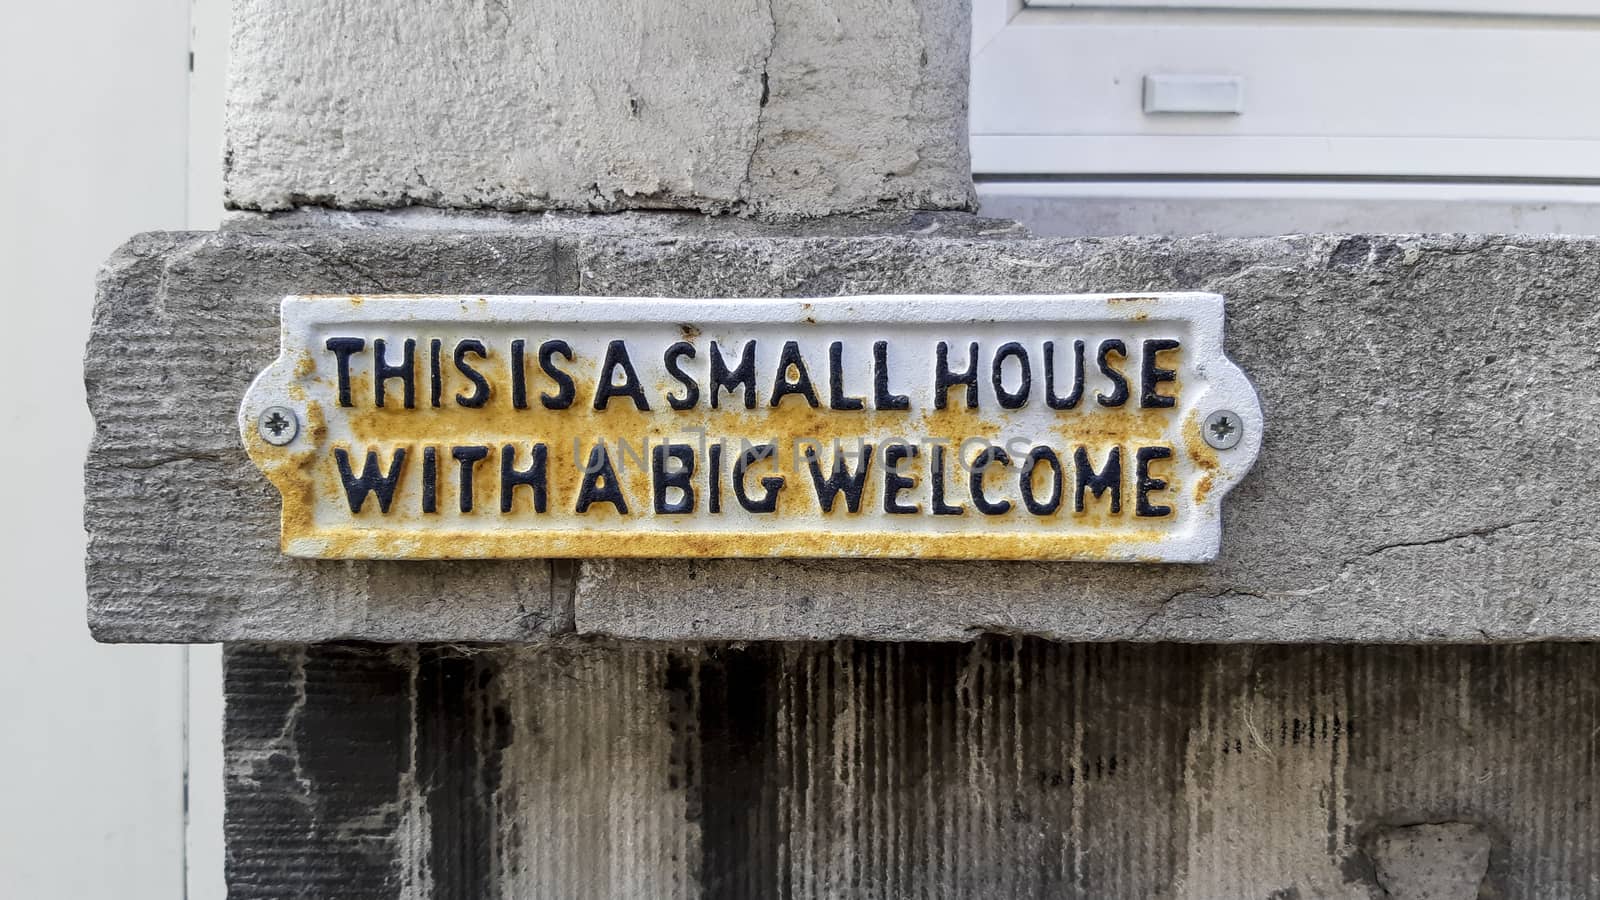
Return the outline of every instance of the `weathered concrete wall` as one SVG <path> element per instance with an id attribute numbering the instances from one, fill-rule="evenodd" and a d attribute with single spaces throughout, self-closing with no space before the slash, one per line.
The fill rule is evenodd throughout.
<path id="1" fill-rule="evenodd" d="M 1313 641 L 1512 641 L 1600 637 L 1594 521 L 1600 513 L 1593 446 L 1600 446 L 1600 400 L 1582 380 L 1600 361 L 1593 336 L 1600 281 L 1600 242 L 1588 239 L 1304 237 L 1252 240 L 1030 240 L 1003 226 L 952 214 L 887 225 L 812 226 L 806 238 L 741 222 L 707 225 L 695 216 L 612 219 L 602 226 L 554 219 L 518 228 L 493 220 L 482 230 L 292 228 L 139 238 L 118 254 L 103 281 L 86 368 L 97 430 L 87 469 L 90 624 L 101 639 L 151 641 L 384 639 L 518 641 L 567 630 L 654 639 L 961 639 L 996 630 L 1074 640 Z M 1034 292 L 1209 289 L 1228 296 L 1228 351 L 1257 384 L 1268 428 L 1256 471 L 1226 499 L 1222 556 L 1204 566 L 818 561 L 584 561 L 555 574 L 544 561 L 449 565 L 295 561 L 277 553 L 278 498 L 239 448 L 233 414 L 251 378 L 277 354 L 277 300 L 286 293 L 476 292 L 664 296 L 794 296 L 881 292 Z"/>
<path id="2" fill-rule="evenodd" d="M 1493 648 L 1075 645 L 991 636 L 973 644 L 575 645 L 470 651 L 415 646 L 233 647 L 228 651 L 228 868 L 231 897 L 487 898 L 1162 897 L 1193 898 L 1581 898 L 1600 892 L 1597 736 L 1600 732 L 1600 646 L 1565 644 Z"/>
<path id="3" fill-rule="evenodd" d="M 890 0 L 869 4 L 828 4 L 813 0 L 629 0 L 418 3 L 410 0 L 244 0 L 235 5 L 227 128 L 227 201 L 233 208 L 273 210 L 309 204 L 348 208 L 387 208 L 414 205 L 508 210 L 666 208 L 798 217 L 893 208 L 958 209 L 972 207 L 966 124 L 969 11 L 967 0 Z"/>

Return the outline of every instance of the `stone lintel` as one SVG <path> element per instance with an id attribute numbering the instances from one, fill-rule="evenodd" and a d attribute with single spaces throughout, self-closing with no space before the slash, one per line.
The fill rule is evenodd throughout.
<path id="1" fill-rule="evenodd" d="M 103 641 L 330 640 L 526 641 L 571 631 L 653 640 L 864 638 L 955 641 L 985 632 L 1025 633 L 1065 640 L 1478 642 L 1600 638 L 1592 524 L 1600 510 L 1588 448 L 1600 445 L 1600 402 L 1575 375 L 1595 367 L 1592 300 L 1600 291 L 1600 242 L 1590 239 L 1328 236 L 1257 239 L 1031 239 L 1006 226 L 958 216 L 813 228 L 808 237 L 746 225 L 733 229 L 692 217 L 636 216 L 601 228 L 549 218 L 527 226 L 462 229 L 287 227 L 137 237 L 116 254 L 103 274 L 85 370 L 97 429 L 86 472 L 91 627 Z M 320 562 L 282 558 L 276 545 L 279 498 L 240 448 L 233 413 L 251 378 L 277 354 L 277 301 L 287 293 L 554 293 L 656 296 L 821 296 L 844 293 L 1192 290 L 1226 294 L 1228 354 L 1253 378 L 1268 426 L 1256 470 L 1225 500 L 1222 555 L 1206 566 L 825 560 L 674 560 L 442 563 Z"/>

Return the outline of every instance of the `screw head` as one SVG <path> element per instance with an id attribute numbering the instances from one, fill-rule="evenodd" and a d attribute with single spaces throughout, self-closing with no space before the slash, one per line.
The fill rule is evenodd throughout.
<path id="1" fill-rule="evenodd" d="M 298 434 L 300 426 L 296 414 L 285 406 L 270 406 L 263 410 L 257 420 L 258 433 L 264 441 L 273 446 L 283 446 L 293 441 Z"/>
<path id="2" fill-rule="evenodd" d="M 1202 426 L 1202 435 L 1207 444 L 1215 449 L 1224 450 L 1230 449 L 1238 445 L 1243 436 L 1244 427 L 1241 417 L 1231 410 L 1223 409 L 1211 413 L 1205 420 Z"/>

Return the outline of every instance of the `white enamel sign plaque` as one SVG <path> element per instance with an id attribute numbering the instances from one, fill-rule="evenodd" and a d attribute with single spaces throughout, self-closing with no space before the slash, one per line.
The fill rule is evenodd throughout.
<path id="1" fill-rule="evenodd" d="M 289 555 L 320 558 L 711 557 L 872 557 L 1195 562 L 1211 559 L 1220 547 L 1220 500 L 1254 462 L 1263 432 L 1259 401 L 1244 374 L 1223 356 L 1223 298 L 1209 293 L 1125 295 L 917 296 L 705 300 L 570 297 L 444 296 L 288 297 L 282 304 L 281 355 L 253 382 L 238 421 L 248 454 L 283 495 L 281 547 Z"/>

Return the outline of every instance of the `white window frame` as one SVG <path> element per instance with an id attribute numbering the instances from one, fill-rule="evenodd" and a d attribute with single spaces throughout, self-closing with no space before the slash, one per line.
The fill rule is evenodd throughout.
<path id="1" fill-rule="evenodd" d="M 1381 13 L 1460 14 L 1505 16 L 1506 0 L 1028 0 L 1026 5 L 1037 8 L 1108 9 L 1151 9 L 1254 11 L 1258 12 L 1323 11 L 1334 8 L 1344 11 L 1367 11 Z M 1591 17 L 1598 11 L 1593 0 L 1518 0 L 1516 15 Z"/>
<path id="2" fill-rule="evenodd" d="M 1150 11 L 1150 0 L 1131 11 L 1134 0 L 1100 0 L 1092 4 L 1063 0 L 973 0 L 971 157 L 977 175 L 1136 178 L 1149 176 L 1346 178 L 1600 182 L 1600 131 L 1585 130 L 1592 120 L 1579 98 L 1592 94 L 1582 82 L 1600 80 L 1581 60 L 1600 57 L 1600 28 L 1563 29 L 1547 15 L 1567 15 L 1586 4 L 1589 16 L 1600 15 L 1600 6 L 1586 0 L 1531 0 L 1513 16 L 1484 16 L 1479 13 L 1505 0 L 1406 0 L 1402 5 L 1427 14 L 1393 17 L 1347 10 L 1380 0 L 1277 0 L 1322 10 L 1262 11 L 1262 0 L 1241 0 L 1218 10 L 1225 0 L 1167 0 L 1162 7 L 1190 7 Z M 1187 48 L 1198 45 L 1180 31 L 1203 37 L 1226 27 L 1255 28 L 1261 19 L 1288 36 L 1334 17 L 1356 47 L 1375 38 L 1395 44 L 1414 39 L 1422 48 L 1442 39 L 1463 48 L 1452 56 L 1468 74 L 1477 69 L 1473 47 L 1522 47 L 1514 41 L 1528 40 L 1527 58 L 1552 59 L 1568 67 L 1531 87 L 1508 78 L 1499 94 L 1500 110 L 1517 111 L 1507 98 L 1526 94 L 1543 119 L 1566 134 L 1539 134 L 1499 113 L 1484 120 L 1510 133 L 1459 127 L 1443 134 L 1363 133 L 1358 124 L 1330 134 L 1249 128 L 1249 97 L 1260 85 L 1245 84 L 1247 115 L 1236 124 L 1169 118 L 1159 123 L 1123 121 L 1120 128 L 1073 127 L 1070 110 L 1081 87 L 1072 63 L 1086 51 L 1102 55 L 1094 63 L 1102 68 L 1144 52 L 1145 67 L 1125 72 L 1116 101 L 1118 111 L 1137 103 L 1140 77 L 1165 61 L 1183 72 Z M 1402 92 L 1426 77 L 1430 69 L 1391 52 L 1348 67 L 1365 97 Z M 1121 37 L 1130 51 L 1104 41 L 1057 52 L 1052 42 L 1078 28 L 1105 28 Z M 1164 41 L 1164 49 L 1143 49 L 1129 34 L 1147 34 Z M 1374 61 L 1388 68 L 1382 76 L 1370 74 Z M 1326 99 L 1312 97 L 1304 108 L 1314 109 Z M 1577 42 L 1594 40 L 1593 56 Z M 1554 114 L 1564 103 L 1571 107 L 1564 118 Z M 1390 96 L 1389 125 L 1396 116 Z M 1439 16 L 1461 10 L 1466 16 Z"/>

